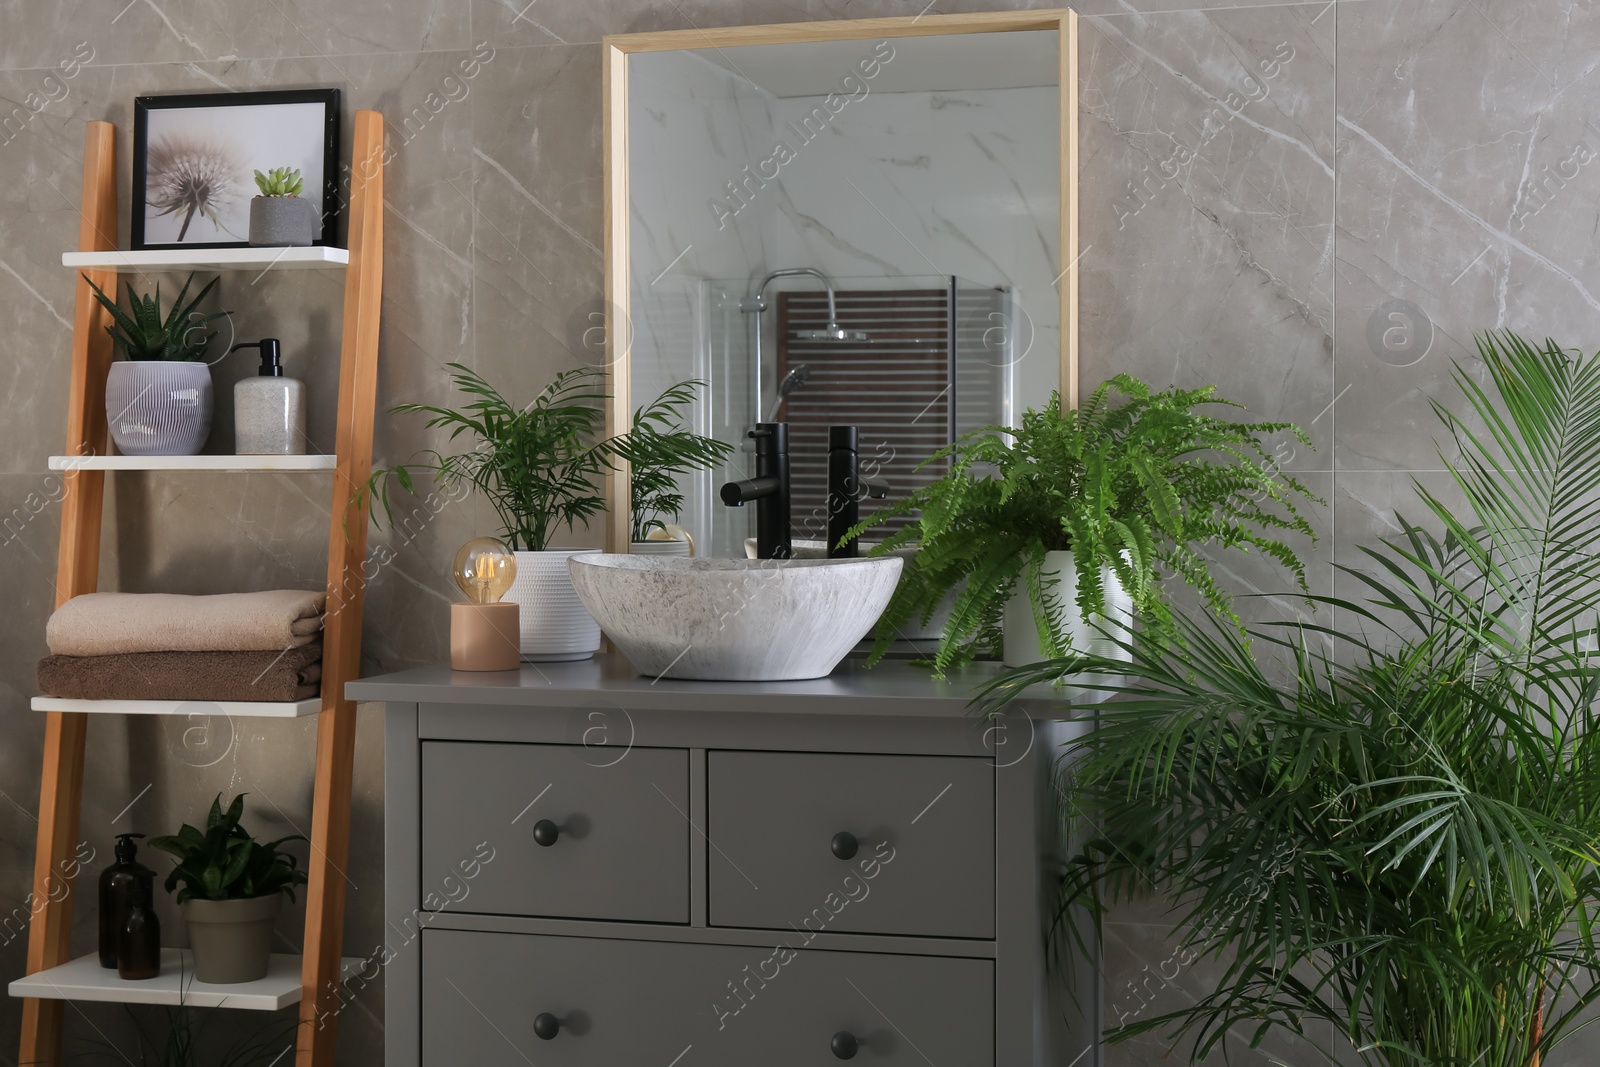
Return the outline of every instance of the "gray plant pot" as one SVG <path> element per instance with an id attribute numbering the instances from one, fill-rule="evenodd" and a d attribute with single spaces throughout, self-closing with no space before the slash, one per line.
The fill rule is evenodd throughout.
<path id="1" fill-rule="evenodd" d="M 250 201 L 249 245 L 271 247 L 312 245 L 316 235 L 318 219 L 317 213 L 310 201 L 297 197 L 275 197 L 257 196 Z"/>
<path id="2" fill-rule="evenodd" d="M 199 362 L 118 360 L 111 365 L 106 385 L 106 410 L 110 434 L 121 454 L 130 456 L 193 455 L 200 453 L 209 435 L 213 410 L 213 389 L 209 366 Z"/>
<path id="3" fill-rule="evenodd" d="M 263 979 L 268 973 L 275 920 L 282 908 L 284 895 L 280 892 L 264 897 L 220 901 L 193 899 L 186 901 L 183 908 L 194 964 L 194 980 L 210 984 L 237 984 Z"/>

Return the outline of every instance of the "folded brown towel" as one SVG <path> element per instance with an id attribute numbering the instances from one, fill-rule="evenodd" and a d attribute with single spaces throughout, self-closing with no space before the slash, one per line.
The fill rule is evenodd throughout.
<path id="1" fill-rule="evenodd" d="M 47 643 L 52 654 L 81 657 L 166 651 L 278 651 L 310 643 L 321 630 L 326 597 L 322 592 L 282 590 L 202 596 L 163 594 L 97 593 L 74 597 L 55 612 L 47 623 Z"/>
<path id="2" fill-rule="evenodd" d="M 131 653 L 83 657 L 52 654 L 39 662 L 37 674 L 39 691 L 48 696 L 73 699 L 287 702 L 315 697 L 320 690 L 322 642 L 315 638 L 310 644 L 279 651 L 220 651 Z"/>

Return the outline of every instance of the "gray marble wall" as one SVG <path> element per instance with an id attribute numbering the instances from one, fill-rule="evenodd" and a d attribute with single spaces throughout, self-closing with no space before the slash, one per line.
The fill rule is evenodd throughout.
<path id="1" fill-rule="evenodd" d="M 1408 508 L 1413 479 L 1436 485 L 1440 466 L 1427 396 L 1446 396 L 1453 360 L 1472 370 L 1472 331 L 1505 326 L 1584 348 L 1600 299 L 1595 243 L 1600 141 L 1600 6 L 1589 0 L 1085 0 L 1082 48 L 1083 353 L 1086 384 L 1125 368 L 1156 382 L 1215 383 L 1258 415 L 1300 421 L 1317 445 L 1282 457 L 1327 500 L 1310 553 L 1316 589 L 1350 592 L 1331 570 Z M 0 1 L 0 311 L 11 338 L 0 371 L 8 407 L 0 425 L 0 576 L 9 608 L 0 619 L 0 911 L 20 906 L 31 866 L 42 722 L 26 706 L 50 606 L 58 516 L 43 461 L 61 442 L 73 287 L 57 256 L 75 237 L 83 120 L 107 117 L 127 130 L 136 93 L 338 84 L 350 105 L 384 110 L 392 145 L 380 403 L 447 399 L 446 361 L 464 361 L 524 397 L 560 368 L 595 359 L 590 328 L 601 307 L 600 35 L 651 29 L 1047 5 L 972 0 L 293 0 Z M 208 478 L 121 477 L 114 486 L 106 585 L 180 591 L 320 583 L 328 487 L 315 479 L 258 475 Z M 112 831 L 165 829 L 198 814 L 215 791 L 249 790 L 262 827 L 289 832 L 308 823 L 313 724 L 240 721 L 199 734 L 182 723 L 104 721 L 92 729 L 83 834 L 104 852 Z M 377 538 L 396 549 L 369 596 L 365 668 L 385 671 L 435 661 L 443 655 L 450 552 L 490 524 L 481 504 L 460 503 Z M 282 336 L 291 370 L 312 384 L 312 437 L 329 441 L 340 288 L 337 279 L 304 273 L 261 281 L 229 277 L 224 295 L 242 336 Z M 1169 955 L 1160 907 L 1126 911 L 1109 929 L 1107 1016 L 1159 1011 L 1204 986 L 1202 971 L 1147 981 Z M 375 718 L 360 733 L 347 947 L 359 955 L 381 935 L 381 741 Z M 341 1063 L 374 1064 L 382 1044 L 381 986 L 373 984 L 344 1011 Z M 377 452 L 392 461 L 428 442 L 416 419 L 384 419 Z M 69 1013 L 75 1040 L 123 1034 L 116 1012 Z M 0 980 L 22 973 L 23 941 L 0 922 Z M 1107 1051 L 1108 1065 L 1157 1064 L 1163 1050 L 1152 1041 Z M 19 1006 L 0 1001 L 0 1063 L 13 1062 Z M 1276 577 L 1239 568 L 1240 583 L 1277 590 Z M 1558 1062 L 1593 1059 L 1576 1041 Z M 1233 1062 L 1272 1062 L 1240 1045 Z M 477 54 L 477 76 L 463 80 L 459 64 Z M 91 945 L 80 908 L 79 949 Z M 242 366 L 219 375 L 224 393 Z"/>

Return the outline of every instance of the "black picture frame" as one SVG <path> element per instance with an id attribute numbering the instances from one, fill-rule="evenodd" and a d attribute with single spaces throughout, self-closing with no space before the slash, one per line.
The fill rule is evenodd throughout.
<path id="1" fill-rule="evenodd" d="M 336 246 L 341 203 L 339 195 L 341 95 L 339 88 L 321 88 L 230 93 L 183 94 L 136 97 L 135 102 L 130 244 L 134 250 L 151 249 L 169 250 L 249 247 L 246 225 L 238 225 L 237 201 L 244 200 L 244 219 L 248 217 L 248 199 L 255 194 L 252 169 L 269 169 L 271 163 L 255 168 L 245 167 L 242 177 L 235 173 L 228 175 L 227 211 L 235 226 L 225 228 L 214 216 L 203 213 L 199 216 L 212 232 L 221 229 L 238 240 L 147 240 L 150 135 L 153 115 L 157 126 L 165 125 L 163 112 L 224 108 L 269 108 L 286 105 L 323 104 L 320 133 L 322 175 L 320 182 L 304 174 L 306 189 L 319 188 L 322 226 L 315 245 Z M 237 173 L 236 160 L 248 157 L 249 146 L 241 152 L 217 152 L 213 162 L 227 156 L 219 169 Z M 184 237 L 196 214 L 192 206 L 187 213 Z"/>

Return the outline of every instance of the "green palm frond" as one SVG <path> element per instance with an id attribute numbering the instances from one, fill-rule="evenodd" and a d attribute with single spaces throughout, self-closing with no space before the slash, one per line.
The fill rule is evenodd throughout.
<path id="1" fill-rule="evenodd" d="M 685 411 L 694 404 L 696 390 L 707 385 L 703 380 L 688 380 L 671 385 L 655 401 L 635 411 L 629 433 L 617 441 L 615 453 L 630 465 L 631 540 L 643 542 L 651 531 L 679 518 L 685 500 L 676 480 L 679 475 L 715 467 L 735 452 L 733 445 L 693 433 L 687 428 Z"/>
<path id="2" fill-rule="evenodd" d="M 1176 619 L 1185 639 L 1165 646 L 1128 646 L 1131 663 L 1073 659 L 1111 703 L 1088 709 L 1097 726 L 1064 754 L 1069 816 L 1088 831 L 1088 843 L 1063 877 L 1059 924 L 1086 941 L 1082 920 L 1153 885 L 1179 904 L 1183 952 L 1217 957 L 1222 976 L 1201 1000 L 1158 1016 L 1127 1017 L 1111 1038 L 1158 1031 L 1206 1056 L 1231 1035 L 1253 1041 L 1271 1029 L 1309 1036 L 1311 1020 L 1329 1022 L 1362 1062 L 1385 1067 L 1528 1067 L 1573 1035 L 1600 994 L 1600 682 L 1596 601 L 1600 571 L 1600 357 L 1578 357 L 1501 332 L 1479 338 L 1488 386 L 1457 368 L 1462 411 L 1434 405 L 1460 456 L 1446 461 L 1467 504 L 1459 515 L 1418 487 L 1429 528 L 1405 521 L 1401 534 L 1367 550 L 1364 569 L 1340 568 L 1365 593 L 1361 599 L 1316 598 L 1338 623 L 1255 626 L 1246 637 L 1224 622 Z M 994 707 L 1061 673 L 1064 663 L 1048 663 L 1004 675 L 985 696 Z"/>

